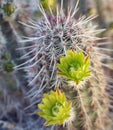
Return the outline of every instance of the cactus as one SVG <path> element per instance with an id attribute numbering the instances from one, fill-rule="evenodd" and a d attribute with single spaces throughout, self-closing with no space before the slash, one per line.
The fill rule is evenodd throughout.
<path id="1" fill-rule="evenodd" d="M 107 130 L 110 124 L 110 120 L 108 116 L 108 105 L 107 107 L 108 100 L 107 93 L 104 91 L 107 85 L 106 78 L 102 66 L 107 66 L 101 62 L 101 56 L 106 58 L 106 55 L 99 52 L 100 49 L 102 51 L 106 49 L 98 47 L 98 40 L 102 40 L 96 35 L 104 30 L 97 30 L 95 26 L 90 21 L 96 17 L 94 16 L 90 16 L 86 18 L 85 16 L 78 18 L 76 17 L 78 2 L 75 7 L 73 13 L 71 7 L 68 11 L 68 14 L 65 14 L 63 7 L 63 1 L 61 1 L 61 7 L 56 7 L 56 14 L 53 13 L 50 7 L 50 14 L 46 14 L 46 12 L 40 4 L 39 8 L 43 16 L 38 22 L 34 22 L 33 20 L 29 20 L 27 24 L 21 22 L 22 24 L 34 29 L 30 37 L 27 37 L 19 42 L 24 43 L 24 46 L 19 48 L 19 50 L 23 50 L 27 53 L 20 58 L 26 60 L 25 62 L 15 67 L 16 70 L 21 70 L 22 68 L 26 72 L 26 76 L 28 80 L 29 86 L 32 86 L 31 90 L 27 93 L 34 103 L 37 99 L 39 93 L 49 92 L 52 89 L 56 89 L 58 86 L 66 95 L 67 99 L 71 100 L 73 105 L 75 118 L 72 123 L 74 128 L 78 130 Z M 85 72 L 86 76 L 82 77 L 84 73 L 81 75 L 79 81 L 77 78 L 70 76 L 70 74 L 67 78 L 68 73 L 63 72 L 63 75 L 66 75 L 66 79 L 62 77 L 62 71 L 67 66 L 66 64 L 70 59 L 72 57 L 66 59 L 66 57 L 73 49 L 77 54 L 79 59 L 73 62 L 83 62 L 79 68 L 82 69 L 86 66 Z M 77 84 L 74 84 L 74 88 L 68 83 L 67 79 L 73 82 L 73 77 Z M 87 79 L 85 83 L 83 81 L 79 88 L 79 83 L 86 78 Z M 61 58 L 62 56 L 67 62 L 62 62 Z M 47 120 L 48 120 L 44 114 L 39 114 Z M 58 67 L 61 74 L 58 73 Z M 39 105 L 38 105 L 41 109 L 43 108 Z M 75 73 L 78 74 L 79 70 Z M 75 70 L 72 70 L 73 74 Z M 49 123 L 53 125 L 53 122 Z M 64 63 L 64 68 L 62 67 Z M 67 127 L 70 129 L 70 126 Z M 86 77 L 90 76 L 90 78 Z"/>

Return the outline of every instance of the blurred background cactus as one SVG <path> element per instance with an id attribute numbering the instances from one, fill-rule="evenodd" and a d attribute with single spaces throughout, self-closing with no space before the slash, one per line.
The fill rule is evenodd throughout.
<path id="1" fill-rule="evenodd" d="M 112 12 L 112 0 L 80 0 L 78 4 L 78 13 L 75 5 L 78 1 L 74 0 L 64 0 L 64 2 L 60 0 L 52 1 L 54 0 L 25 0 L 21 1 L 15 0 L 0 0 L 0 72 L 0 130 L 8 129 L 15 130 L 44 130 L 48 129 L 61 130 L 65 129 L 74 130 L 112 130 L 113 128 L 112 124 L 113 116 L 112 98 L 113 90 L 113 64 L 112 26 L 113 21 Z M 71 101 L 73 110 L 74 118 L 70 126 L 55 125 L 47 127 L 43 125 L 45 120 L 36 114 L 39 110 L 36 104 L 40 104 L 43 98 L 44 93 L 48 94 L 51 90 L 55 91 L 58 86 L 64 94 L 65 93 L 67 99 Z M 91 68 L 91 75 L 79 88 L 78 85 L 69 84 L 66 78 L 63 77 L 58 74 L 58 69 L 57 64 L 59 64 L 61 56 L 66 56 L 68 50 L 82 51 L 86 58 L 88 56 L 91 61 L 90 70 Z M 90 18 L 81 17 L 81 14 Z M 40 2 L 43 6 L 38 6 Z M 14 68 L 19 71 L 13 71 Z M 93 16 L 91 15 L 98 15 L 98 17 Z M 97 30 L 95 25 L 98 25 Z M 97 37 L 104 37 L 102 39 Z M 103 29 L 107 29 L 104 32 Z M 68 8 L 71 7 L 71 10 Z"/>

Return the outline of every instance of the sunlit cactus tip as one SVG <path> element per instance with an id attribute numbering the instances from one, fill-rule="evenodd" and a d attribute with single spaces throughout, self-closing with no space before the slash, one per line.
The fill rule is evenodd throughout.
<path id="1" fill-rule="evenodd" d="M 70 101 L 67 101 L 65 94 L 58 89 L 56 91 L 52 91 L 51 89 L 50 94 L 44 94 L 42 100 L 43 103 L 39 104 L 38 103 L 38 108 L 42 111 L 38 112 L 39 117 L 40 116 L 43 117 L 46 121 L 45 125 L 47 126 L 52 125 L 58 124 L 59 125 L 66 124 L 66 123 L 69 119 L 73 119 L 71 118 L 72 104 Z"/>

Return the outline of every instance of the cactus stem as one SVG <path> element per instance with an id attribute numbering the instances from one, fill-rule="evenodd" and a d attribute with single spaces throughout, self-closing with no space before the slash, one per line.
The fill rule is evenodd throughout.
<path id="1" fill-rule="evenodd" d="M 91 125 L 92 125 L 91 121 L 88 115 L 84 105 L 84 100 L 83 102 L 82 97 L 80 93 L 79 87 L 76 86 L 76 89 L 78 93 L 78 96 L 80 100 L 81 106 L 85 115 L 86 124 L 87 126 L 87 130 L 91 130 L 90 124 Z"/>

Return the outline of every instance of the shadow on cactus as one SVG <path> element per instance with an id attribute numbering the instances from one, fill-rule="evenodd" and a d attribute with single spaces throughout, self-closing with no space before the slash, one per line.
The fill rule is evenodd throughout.
<path id="1" fill-rule="evenodd" d="M 50 94 L 46 94 L 42 95 L 45 97 L 42 98 L 43 104 L 38 104 L 38 108 L 39 107 L 41 111 L 37 113 L 39 114 L 37 115 L 39 115 L 44 118 L 47 122 L 45 124 L 46 126 L 50 125 L 54 125 L 56 124 L 60 125 L 68 123 L 69 119 L 71 119 L 72 121 L 71 115 L 72 117 L 71 113 L 72 115 L 71 111 L 72 113 L 72 103 L 68 101 L 67 100 L 65 94 L 63 93 L 58 89 L 57 88 L 56 92 L 52 91 L 50 91 Z"/>
<path id="2" fill-rule="evenodd" d="M 91 70 L 89 70 L 90 65 L 90 61 L 89 57 L 85 57 L 83 53 L 84 52 L 77 52 L 73 50 L 68 50 L 66 56 L 60 58 L 60 64 L 57 64 L 57 66 L 61 72 L 59 72 L 59 75 L 64 76 L 67 80 L 72 81 L 74 81 L 75 85 L 77 84 L 77 85 L 81 82 L 83 81 L 91 75 Z"/>

